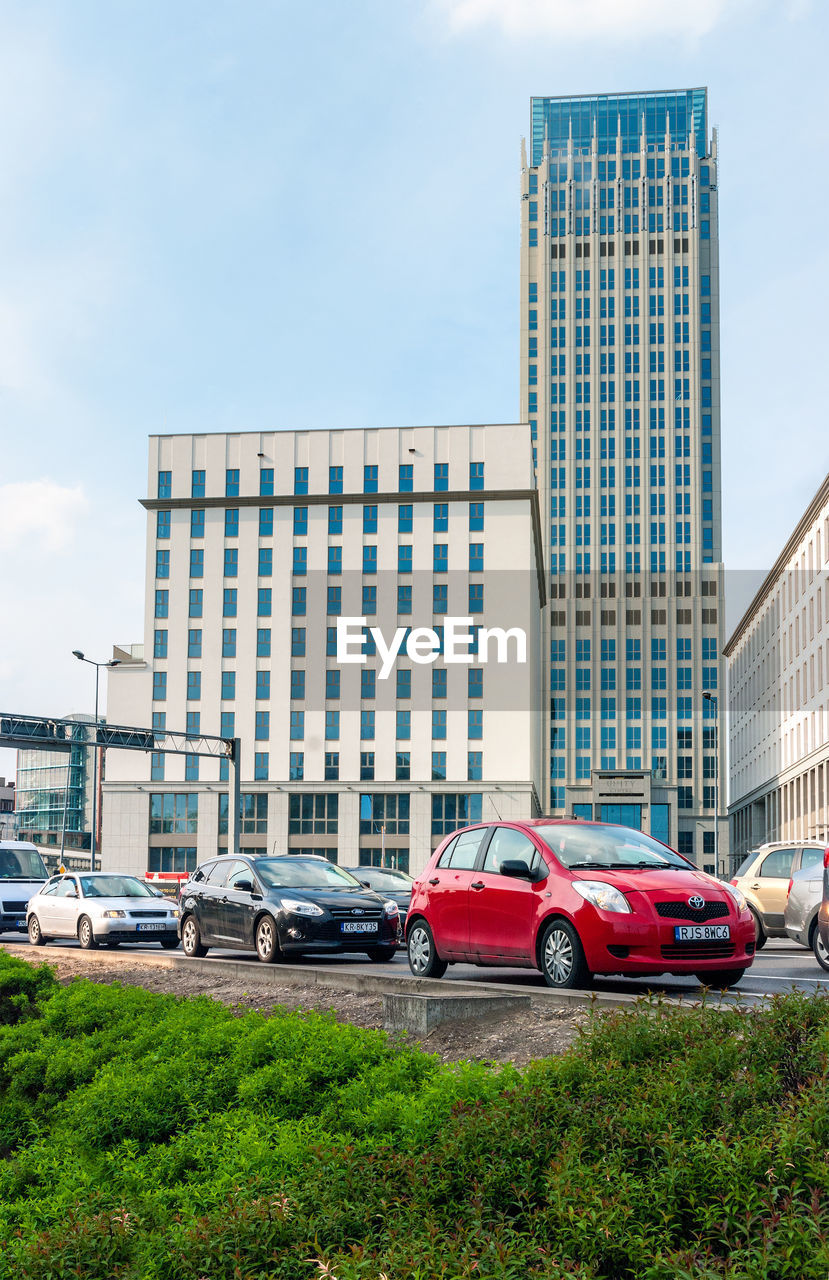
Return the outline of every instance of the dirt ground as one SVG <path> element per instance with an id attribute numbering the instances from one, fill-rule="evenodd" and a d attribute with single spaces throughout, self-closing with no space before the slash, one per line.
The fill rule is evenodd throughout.
<path id="1" fill-rule="evenodd" d="M 338 1020 L 366 1028 L 383 1028 L 383 999 L 316 985 L 305 987 L 276 984 L 247 975 L 243 981 L 190 968 L 163 968 L 141 963 L 140 956 L 130 956 L 128 966 L 122 959 L 109 962 L 79 954 L 71 958 L 50 954 L 48 947 L 34 956 L 31 949 L 11 946 L 7 949 L 28 962 L 45 961 L 56 968 L 58 978 L 65 982 L 82 975 L 96 982 L 119 982 L 177 996 L 206 995 L 238 1010 L 256 1009 L 267 1015 L 280 1009 L 333 1011 Z M 588 1018 L 582 1010 L 533 1004 L 530 1008 L 496 1017 L 440 1025 L 418 1042 L 426 1051 L 436 1053 L 444 1061 L 475 1060 L 524 1066 L 531 1061 L 566 1051 Z"/>

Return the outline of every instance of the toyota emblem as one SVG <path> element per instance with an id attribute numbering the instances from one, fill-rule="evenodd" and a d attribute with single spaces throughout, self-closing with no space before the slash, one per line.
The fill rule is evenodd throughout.
<path id="1" fill-rule="evenodd" d="M 699 895 L 694 895 L 688 898 L 688 904 L 692 909 L 699 910 L 703 908 L 705 904 L 705 900 Z"/>

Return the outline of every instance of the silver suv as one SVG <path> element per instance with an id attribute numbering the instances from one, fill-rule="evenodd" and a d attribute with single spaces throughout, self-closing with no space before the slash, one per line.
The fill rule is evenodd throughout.
<path id="1" fill-rule="evenodd" d="M 790 881 L 797 871 L 822 864 L 826 845 L 815 842 L 788 841 L 767 843 L 750 852 L 736 872 L 730 883 L 742 890 L 754 917 L 757 950 L 761 949 L 769 937 L 787 938 L 784 916 Z"/>

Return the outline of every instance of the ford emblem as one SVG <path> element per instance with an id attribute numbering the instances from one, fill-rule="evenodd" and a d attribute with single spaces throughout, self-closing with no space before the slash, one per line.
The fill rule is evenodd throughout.
<path id="1" fill-rule="evenodd" d="M 364 913 L 363 909 L 357 908 L 353 909 L 352 910 L 352 915 L 363 915 Z"/>
<path id="2" fill-rule="evenodd" d="M 703 908 L 705 904 L 705 899 L 698 895 L 694 895 L 688 898 L 688 904 L 692 909 L 699 910 Z"/>

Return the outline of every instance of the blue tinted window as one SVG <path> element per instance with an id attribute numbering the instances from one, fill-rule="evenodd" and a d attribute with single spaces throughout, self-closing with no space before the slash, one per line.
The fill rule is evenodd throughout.
<path id="1" fill-rule="evenodd" d="M 377 532 L 377 509 L 376 505 L 363 506 L 363 534 L 372 534 Z"/>
<path id="2" fill-rule="evenodd" d="M 232 538 L 238 537 L 239 529 L 239 509 L 228 508 L 225 512 L 225 538 Z"/>
<path id="3" fill-rule="evenodd" d="M 190 528 L 191 538 L 200 538 L 204 537 L 205 520 L 205 513 L 203 509 L 192 509 L 190 515 Z"/>
<path id="4" fill-rule="evenodd" d="M 238 496 L 239 492 L 239 469 L 228 469 L 226 472 L 226 485 L 225 492 L 226 496 Z"/>
<path id="5" fill-rule="evenodd" d="M 259 490 L 260 496 L 272 496 L 274 491 L 274 472 L 273 468 L 260 468 L 260 481 Z"/>
<path id="6" fill-rule="evenodd" d="M 204 576 L 204 552 L 203 548 L 192 548 L 190 552 L 190 578 L 196 577 L 200 578 Z"/>
<path id="7" fill-rule="evenodd" d="M 433 519 L 433 530 L 436 532 L 443 532 L 448 531 L 448 504 L 434 504 Z"/>
<path id="8" fill-rule="evenodd" d="M 191 497 L 196 498 L 205 496 L 205 470 L 193 470 L 191 474 Z"/>
<path id="9" fill-rule="evenodd" d="M 483 490 L 484 486 L 484 462 L 472 462 L 469 467 L 470 473 L 469 486 L 471 490 Z"/>
<path id="10" fill-rule="evenodd" d="M 166 658 L 168 651 L 168 633 L 166 629 L 154 630 L 154 647 L 153 654 L 154 658 Z"/>
<path id="11" fill-rule="evenodd" d="M 274 508 L 259 508 L 259 537 L 268 537 L 273 536 L 273 528 Z"/>
<path id="12" fill-rule="evenodd" d="M 157 510 L 157 517 L 156 537 L 159 539 L 166 539 L 170 537 L 171 513 L 169 510 Z"/>
<path id="13" fill-rule="evenodd" d="M 188 632 L 188 657 L 195 658 L 200 658 L 202 655 L 202 629 L 190 629 Z"/>
<path id="14" fill-rule="evenodd" d="M 329 466 L 329 493 L 335 494 L 339 494 L 343 492 L 343 470 L 342 466 Z"/>
<path id="15" fill-rule="evenodd" d="M 171 499 L 172 475 L 171 471 L 158 471 L 158 482 L 157 497 L 160 499 Z"/>
<path id="16" fill-rule="evenodd" d="M 401 464 L 399 467 L 399 479 L 398 486 L 399 492 L 413 492 L 413 465 L 409 464 Z"/>
<path id="17" fill-rule="evenodd" d="M 295 536 L 303 536 L 307 535 L 308 527 L 308 507 L 295 507 L 293 514 L 293 532 Z"/>
<path id="18" fill-rule="evenodd" d="M 168 549 L 157 550 L 156 555 L 156 578 L 169 578 L 170 574 L 170 553 Z"/>
<path id="19" fill-rule="evenodd" d="M 272 588 L 258 588 L 257 595 L 257 615 L 261 617 L 271 616 L 272 608 Z"/>
<path id="20" fill-rule="evenodd" d="M 237 588 L 225 588 L 223 591 L 223 616 L 228 617 L 235 617 L 237 614 Z"/>
<path id="21" fill-rule="evenodd" d="M 469 503 L 469 531 L 482 531 L 484 527 L 484 504 L 481 502 Z"/>
<path id="22" fill-rule="evenodd" d="M 434 466 L 434 487 L 435 491 L 444 491 L 448 490 L 448 464 L 444 463 L 436 463 Z"/>
<path id="23" fill-rule="evenodd" d="M 378 467 L 375 465 L 364 465 L 364 481 L 363 490 L 367 493 L 376 493 L 378 490 Z"/>
<path id="24" fill-rule="evenodd" d="M 398 508 L 398 532 L 412 532 L 413 522 L 413 506 L 404 504 Z"/>
<path id="25" fill-rule="evenodd" d="M 203 613 L 203 593 L 202 589 L 191 589 L 189 592 L 189 617 L 201 617 Z"/>
<path id="26" fill-rule="evenodd" d="M 270 670 L 257 670 L 256 675 L 256 699 L 261 700 L 265 700 L 270 698 Z"/>
<path id="27" fill-rule="evenodd" d="M 295 467 L 294 490 L 294 495 L 304 495 L 308 493 L 308 467 Z"/>
<path id="28" fill-rule="evenodd" d="M 236 628 L 225 628 L 222 632 L 222 657 L 236 657 Z"/>
<path id="29" fill-rule="evenodd" d="M 273 552 L 271 547 L 260 547 L 258 553 L 258 576 L 272 576 L 273 562 Z"/>
<path id="30" fill-rule="evenodd" d="M 224 577 L 232 576 L 234 577 L 238 576 L 238 548 L 234 547 L 227 547 L 224 552 Z"/>
<path id="31" fill-rule="evenodd" d="M 257 631 L 257 656 L 263 657 L 270 656 L 271 652 L 271 632 L 270 628 L 259 628 Z M 292 637 L 294 632 L 292 629 Z"/>
<path id="32" fill-rule="evenodd" d="M 333 506 L 328 508 L 328 531 L 329 535 L 338 535 L 342 534 L 343 524 L 343 510 L 341 506 Z"/>

